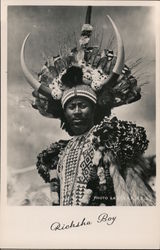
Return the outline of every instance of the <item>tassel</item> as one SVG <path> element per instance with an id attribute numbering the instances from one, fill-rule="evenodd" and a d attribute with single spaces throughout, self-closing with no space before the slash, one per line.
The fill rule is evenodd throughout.
<path id="1" fill-rule="evenodd" d="M 93 191 L 90 189 L 86 189 L 84 194 L 81 200 L 81 205 L 84 206 L 88 205 L 90 201 L 90 199 L 92 195 Z"/>
<path id="2" fill-rule="evenodd" d="M 52 204 L 53 206 L 60 205 L 59 196 L 57 192 L 53 192 L 52 190 L 51 195 Z"/>
<path id="3" fill-rule="evenodd" d="M 50 173 L 51 180 L 50 185 L 51 194 L 52 204 L 53 206 L 60 205 L 59 195 L 59 191 L 60 187 L 59 180 L 57 174 L 57 170 L 51 170 Z"/>

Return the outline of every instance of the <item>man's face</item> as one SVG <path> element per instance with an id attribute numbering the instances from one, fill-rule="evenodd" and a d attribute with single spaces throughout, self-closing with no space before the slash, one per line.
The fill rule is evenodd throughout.
<path id="1" fill-rule="evenodd" d="M 90 130 L 94 124 L 94 104 L 89 100 L 83 97 L 74 97 L 66 103 L 64 111 L 65 116 L 68 123 L 70 127 L 74 134 L 75 135 L 80 135 Z"/>

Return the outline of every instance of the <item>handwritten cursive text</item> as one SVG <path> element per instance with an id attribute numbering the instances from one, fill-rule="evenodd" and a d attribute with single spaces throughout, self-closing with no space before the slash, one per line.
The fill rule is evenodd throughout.
<path id="1" fill-rule="evenodd" d="M 51 224 L 50 228 L 52 231 L 63 230 L 67 229 L 80 227 L 83 226 L 91 225 L 91 222 L 87 220 L 85 219 L 87 218 L 84 218 L 80 221 L 76 222 L 75 223 L 73 219 L 70 223 L 66 224 L 64 224 L 59 222 L 55 222 Z"/>

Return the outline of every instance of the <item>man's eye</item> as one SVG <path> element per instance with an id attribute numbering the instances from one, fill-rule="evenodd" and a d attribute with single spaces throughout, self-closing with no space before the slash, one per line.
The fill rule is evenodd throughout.
<path id="1" fill-rule="evenodd" d="M 85 105 L 84 103 L 80 105 L 80 108 L 84 109 L 85 107 L 86 109 L 86 103 Z"/>
<path id="2" fill-rule="evenodd" d="M 69 109 L 73 110 L 75 107 L 74 105 L 69 105 L 68 108 Z"/>

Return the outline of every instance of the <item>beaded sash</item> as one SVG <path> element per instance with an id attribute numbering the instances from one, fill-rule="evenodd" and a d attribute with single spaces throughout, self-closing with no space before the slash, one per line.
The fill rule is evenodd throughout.
<path id="1" fill-rule="evenodd" d="M 58 165 L 58 170 L 60 181 L 60 205 L 66 205 L 71 206 L 76 205 L 80 205 L 80 201 L 82 198 L 89 179 L 92 165 L 93 153 L 93 147 L 89 140 L 87 140 L 87 137 L 91 134 L 89 133 L 86 135 L 84 135 L 72 138 L 69 142 L 61 156 Z"/>

